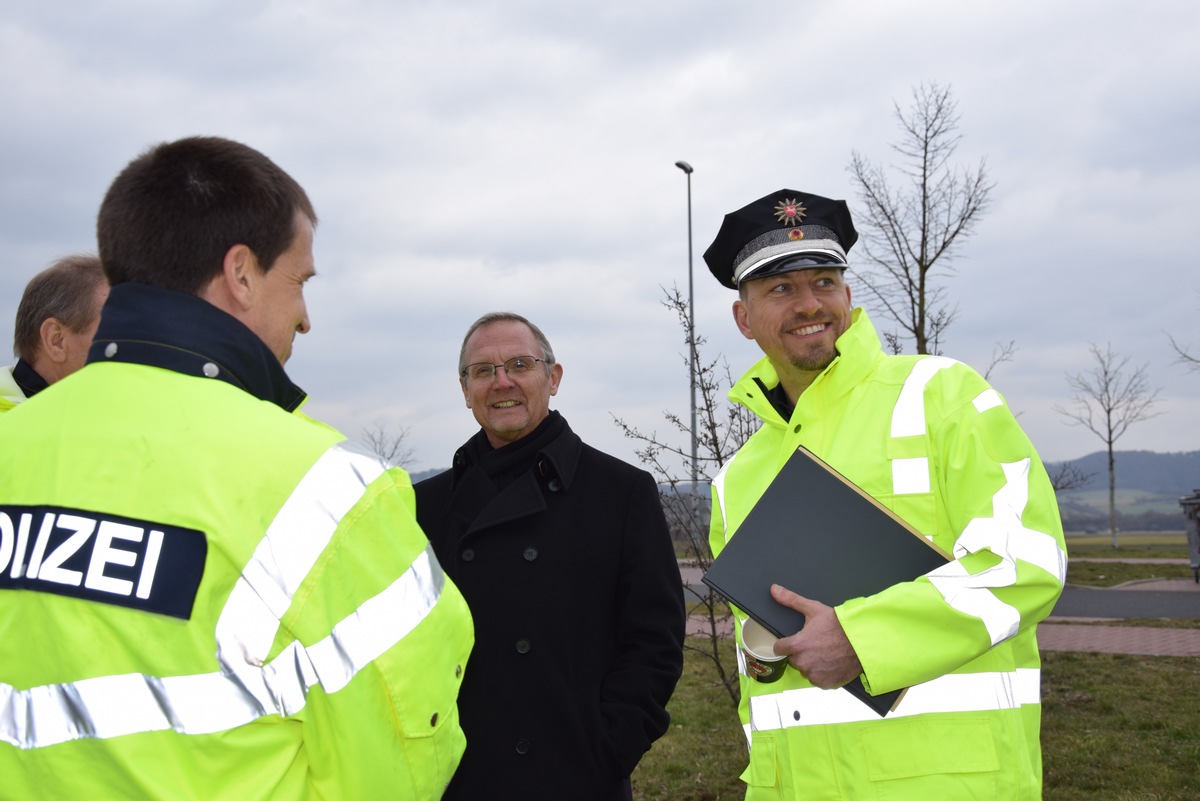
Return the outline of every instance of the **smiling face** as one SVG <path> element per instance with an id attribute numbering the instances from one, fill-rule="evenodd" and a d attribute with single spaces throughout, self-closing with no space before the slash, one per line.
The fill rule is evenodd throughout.
<path id="1" fill-rule="evenodd" d="M 548 366 L 539 363 L 537 368 L 511 377 L 503 367 L 497 369 L 493 378 L 459 378 L 467 406 L 483 429 L 493 447 L 500 447 L 523 437 L 533 431 L 549 415 L 549 398 L 556 393 L 562 374 L 562 366 L 556 363 Z M 501 364 L 517 356 L 531 356 L 541 359 L 544 355 L 529 327 L 517 321 L 503 320 L 481 326 L 472 333 L 464 349 L 464 364 Z"/>
<path id="2" fill-rule="evenodd" d="M 771 361 L 790 400 L 794 404 L 802 392 L 837 356 L 836 339 L 849 328 L 851 320 L 851 299 L 849 286 L 844 282 L 841 268 L 795 270 L 745 282 L 740 289 L 740 296 L 733 306 L 735 320 L 743 335 L 755 341 Z"/>

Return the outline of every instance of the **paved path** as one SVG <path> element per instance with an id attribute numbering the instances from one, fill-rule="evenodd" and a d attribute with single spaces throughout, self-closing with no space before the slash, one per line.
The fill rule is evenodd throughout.
<path id="1" fill-rule="evenodd" d="M 1038 640 L 1040 651 L 1068 651 L 1165 656 L 1200 656 L 1200 629 L 1162 628 L 1092 625 L 1067 623 L 1051 618 L 1038 627 Z"/>

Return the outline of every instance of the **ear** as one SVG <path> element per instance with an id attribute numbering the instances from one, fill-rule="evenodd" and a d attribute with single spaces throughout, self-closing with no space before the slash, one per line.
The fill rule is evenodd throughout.
<path id="1" fill-rule="evenodd" d="M 57 318 L 49 317 L 43 321 L 39 329 L 40 349 L 40 354 L 55 364 L 62 365 L 66 360 L 68 355 L 65 341 L 67 329 Z"/>
<path id="2" fill-rule="evenodd" d="M 746 339 L 754 339 L 753 334 L 748 321 L 749 311 L 745 302 L 739 298 L 733 303 L 732 311 L 735 322 L 738 328 Z"/>
<path id="3" fill-rule="evenodd" d="M 563 366 L 557 362 L 552 365 L 550 373 L 550 386 L 549 388 L 551 396 L 556 395 L 563 373 Z"/>
<path id="4" fill-rule="evenodd" d="M 237 244 L 230 248 L 223 259 L 222 276 L 231 298 L 241 309 L 248 310 L 256 298 L 261 271 L 253 251 L 247 245 Z"/>
<path id="5" fill-rule="evenodd" d="M 239 244 L 229 248 L 222 261 L 222 269 L 198 295 L 218 308 L 243 321 L 255 298 L 261 273 L 258 267 L 257 258 L 248 246 Z"/>
<path id="6" fill-rule="evenodd" d="M 460 387 L 464 397 L 466 408 L 471 409 L 472 405 L 471 399 L 467 389 L 466 379 L 460 376 Z"/>

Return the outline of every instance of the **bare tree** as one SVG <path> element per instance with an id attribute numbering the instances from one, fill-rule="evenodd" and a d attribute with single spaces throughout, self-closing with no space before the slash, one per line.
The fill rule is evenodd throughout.
<path id="1" fill-rule="evenodd" d="M 1171 344 L 1178 357 L 1177 361 L 1186 364 L 1189 370 L 1200 370 L 1200 354 L 1192 350 L 1190 346 L 1186 346 L 1179 343 L 1174 336 L 1168 334 Z"/>
<path id="2" fill-rule="evenodd" d="M 914 88 L 911 106 L 905 111 L 896 103 L 893 108 L 902 136 L 891 148 L 901 156 L 901 163 L 888 169 L 870 162 L 855 150 L 848 168 L 866 213 L 858 219 L 862 237 L 860 249 L 869 266 L 855 273 L 870 294 L 868 304 L 914 339 L 917 353 L 938 353 L 945 330 L 953 322 L 957 309 L 946 302 L 945 287 L 935 284 L 935 268 L 952 275 L 949 265 L 960 243 L 968 237 L 987 207 L 994 184 L 989 180 L 984 159 L 974 169 L 958 168 L 949 163 L 960 141 L 958 126 L 960 118 L 949 88 L 930 83 Z M 901 186 L 895 189 L 888 178 L 893 171 L 899 174 Z"/>
<path id="3" fill-rule="evenodd" d="M 983 376 L 985 380 L 989 380 L 993 370 L 1001 364 L 1011 361 L 1014 357 L 1018 349 L 1015 344 L 1015 340 L 1010 340 L 1006 343 L 996 342 L 994 344 L 992 356 L 988 368 L 984 371 Z"/>
<path id="4" fill-rule="evenodd" d="M 1087 485 L 1094 475 L 1093 473 L 1085 473 L 1079 466 L 1072 462 L 1063 462 L 1054 466 L 1049 472 L 1050 481 L 1055 492 L 1076 489 Z"/>
<path id="5" fill-rule="evenodd" d="M 405 443 L 410 430 L 402 426 L 397 433 L 383 425 L 376 423 L 372 427 L 362 429 L 362 439 L 364 444 L 384 460 L 390 464 L 408 468 L 413 463 L 414 449 Z"/>
<path id="6" fill-rule="evenodd" d="M 1077 374 L 1067 374 L 1067 383 L 1074 392 L 1071 408 L 1056 406 L 1056 411 L 1069 419 L 1071 425 L 1082 425 L 1099 437 L 1106 445 L 1109 486 L 1109 520 L 1112 548 L 1118 548 L 1115 500 L 1115 467 L 1114 444 L 1133 424 L 1157 416 L 1153 409 L 1157 401 L 1159 390 L 1149 388 L 1145 364 L 1131 371 L 1128 357 L 1114 354 L 1109 343 L 1103 352 L 1094 343 L 1089 346 L 1096 366 Z"/>
<path id="7" fill-rule="evenodd" d="M 1178 343 L 1173 336 L 1169 336 L 1170 342 L 1178 357 L 1178 361 L 1187 365 L 1189 370 L 1200 370 L 1200 355 L 1195 354 L 1188 348 Z"/>
<path id="8" fill-rule="evenodd" d="M 692 476 L 690 419 L 668 410 L 662 413 L 672 431 L 663 437 L 655 432 L 645 433 L 614 415 L 613 420 L 626 436 L 640 443 L 636 452 L 640 463 L 656 476 L 666 516 L 678 549 L 682 552 L 684 567 L 706 571 L 714 559 L 708 541 L 711 501 L 695 496 Z M 700 354 L 706 338 L 694 338 L 696 357 L 695 383 L 697 419 L 697 473 L 699 486 L 707 488 L 712 478 L 758 428 L 758 418 L 745 407 L 728 402 L 725 394 L 733 382 L 727 363 L 720 357 L 708 361 Z M 702 654 L 712 662 L 719 680 L 736 706 L 740 695 L 737 670 L 722 643 L 732 632 L 732 620 L 725 600 L 702 584 L 685 584 L 693 619 L 703 620 L 703 646 L 685 645 L 689 650 Z M 684 334 L 685 348 L 694 341 L 687 300 L 678 289 L 664 290 L 664 306 L 676 313 Z M 682 361 L 685 372 L 690 368 L 686 355 Z"/>

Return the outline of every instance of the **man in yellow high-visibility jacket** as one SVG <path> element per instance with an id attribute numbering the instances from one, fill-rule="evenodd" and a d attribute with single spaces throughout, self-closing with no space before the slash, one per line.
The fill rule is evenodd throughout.
<path id="1" fill-rule="evenodd" d="M 107 192 L 98 217 L 99 252 L 112 287 L 87 365 L 68 380 L 0 417 L 0 443 L 21 458 L 0 460 L 0 710 L 0 796 L 5 798 L 154 799 L 439 799 L 465 748 L 455 702 L 473 637 L 465 601 L 443 573 L 416 521 L 409 476 L 348 442 L 334 430 L 293 412 L 306 396 L 283 372 L 295 335 L 310 329 L 302 288 L 315 271 L 311 245 L 316 216 L 301 186 L 260 152 L 222 138 L 189 138 L 151 148 L 125 168 Z"/>
<path id="2" fill-rule="evenodd" d="M 719 553 L 791 454 L 802 444 L 952 555 L 954 560 L 918 579 L 832 607 L 804 597 L 804 587 L 772 587 L 772 597 L 806 616 L 804 629 L 775 643 L 775 653 L 788 656 L 789 668 L 775 683 L 756 682 L 742 665 L 740 712 L 750 745 L 747 799 L 1037 799 L 1041 796 L 1040 664 L 1034 630 L 1061 594 L 1067 559 L 1055 497 L 1042 463 L 1001 396 L 967 365 L 939 356 L 887 356 L 864 310 L 853 308 L 843 275 L 856 234 L 845 203 L 784 188 L 728 215 L 704 258 L 716 278 L 740 294 L 733 307 L 736 324 L 766 355 L 733 386 L 729 397 L 753 411 L 763 424 L 713 481 L 712 548 Z M 884 718 L 840 687 L 858 676 L 871 693 L 911 688 Z M 795 536 L 804 537 L 805 509 L 795 510 Z"/>

